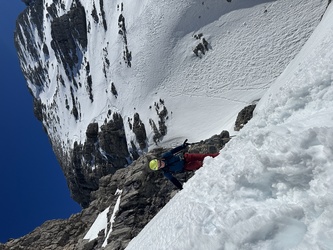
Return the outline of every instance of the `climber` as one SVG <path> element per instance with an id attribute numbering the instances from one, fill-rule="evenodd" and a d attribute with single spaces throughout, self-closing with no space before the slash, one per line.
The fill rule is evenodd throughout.
<path id="1" fill-rule="evenodd" d="M 160 159 L 154 159 L 149 162 L 150 169 L 155 171 L 159 170 L 163 171 L 164 176 L 172 182 L 178 189 L 182 189 L 182 184 L 171 174 L 176 173 L 181 173 L 187 171 L 191 171 L 196 170 L 202 167 L 204 158 L 208 156 L 212 157 L 216 157 L 220 153 L 210 154 L 188 153 L 180 154 L 179 152 L 185 149 L 189 144 L 186 139 L 182 145 L 175 148 L 163 154 Z"/>

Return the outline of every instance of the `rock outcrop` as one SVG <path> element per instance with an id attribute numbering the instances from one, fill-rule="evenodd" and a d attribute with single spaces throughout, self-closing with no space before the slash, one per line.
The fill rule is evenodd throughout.
<path id="1" fill-rule="evenodd" d="M 247 106 L 242 109 L 238 114 L 235 124 L 234 130 L 237 131 L 238 131 L 243 128 L 246 123 L 253 117 L 253 112 L 256 106 L 257 105 L 254 104 Z"/>
<path id="2" fill-rule="evenodd" d="M 115 113 L 110 121 L 99 128 L 97 123 L 90 123 L 86 132 L 86 140 L 83 144 L 75 143 L 72 153 L 68 157 L 61 156 L 59 162 L 60 160 L 62 166 L 72 166 L 68 169 L 65 169 L 65 175 L 72 194 L 81 205 L 84 208 L 88 206 L 91 200 L 90 195 L 91 192 L 98 189 L 99 185 L 99 179 L 103 176 L 113 173 L 117 170 L 125 167 L 131 163 L 126 160 L 131 158 L 129 151 L 128 151 L 123 120 L 119 114 Z"/>

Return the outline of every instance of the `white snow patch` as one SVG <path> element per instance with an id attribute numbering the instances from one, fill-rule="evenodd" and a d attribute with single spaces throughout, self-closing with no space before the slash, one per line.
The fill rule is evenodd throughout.
<path id="1" fill-rule="evenodd" d="M 84 239 L 88 239 L 90 241 L 95 239 L 98 237 L 98 233 L 102 230 L 105 230 L 107 227 L 108 222 L 107 217 L 110 207 L 107 207 L 104 211 L 99 214 L 89 230 L 88 231 L 84 237 Z M 105 235 L 106 237 L 106 234 Z"/>
<path id="2" fill-rule="evenodd" d="M 111 216 L 109 220 L 108 219 L 108 215 L 110 208 L 111 207 L 107 207 L 104 211 L 99 214 L 94 222 L 84 237 L 84 239 L 88 239 L 90 242 L 98 237 L 98 233 L 102 230 L 104 230 L 104 241 L 102 245 L 103 248 L 107 245 L 107 241 L 112 231 L 112 226 L 115 220 L 116 216 L 116 214 L 119 209 L 121 198 L 122 190 L 117 189 L 117 190 L 114 195 L 118 195 L 117 200 L 115 205 Z"/>

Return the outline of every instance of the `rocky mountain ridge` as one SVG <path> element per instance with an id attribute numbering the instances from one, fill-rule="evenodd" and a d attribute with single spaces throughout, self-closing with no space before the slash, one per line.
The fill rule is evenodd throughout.
<path id="1" fill-rule="evenodd" d="M 143 228 L 157 213 L 177 192 L 173 184 L 166 179 L 161 172 L 152 172 L 148 167 L 149 161 L 154 157 L 158 156 L 168 149 L 158 148 L 148 154 L 140 157 L 128 167 L 120 169 L 113 173 L 101 177 L 99 181 L 99 189 L 91 193 L 92 201 L 88 207 L 84 209 L 80 213 L 72 215 L 69 219 L 61 220 L 52 220 L 44 223 L 29 234 L 18 239 L 10 239 L 6 244 L 0 244 L 0 250 L 14 250 L 18 249 L 33 250 L 85 250 L 102 249 L 102 244 L 106 241 L 105 249 L 113 250 L 120 249 L 124 249 L 132 238 L 136 236 Z M 109 235 L 105 230 L 99 232 L 98 237 L 90 241 L 84 238 L 97 216 L 107 208 L 110 208 L 108 215 L 109 219 L 120 194 L 121 204 L 116 214 L 115 220 L 112 224 L 112 231 Z M 191 152 L 214 153 L 219 151 L 230 139 L 228 131 L 222 131 L 220 135 L 216 135 L 209 139 L 198 143 L 189 147 L 186 151 Z M 180 181 L 186 182 L 195 172 L 187 172 L 176 175 Z M 121 189 L 121 194 L 116 191 Z"/>

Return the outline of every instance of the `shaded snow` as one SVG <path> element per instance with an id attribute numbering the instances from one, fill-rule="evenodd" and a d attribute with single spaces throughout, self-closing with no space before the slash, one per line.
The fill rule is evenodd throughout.
<path id="1" fill-rule="evenodd" d="M 324 18 L 302 50 L 270 88 L 259 103 L 254 117 L 238 135 L 223 149 L 218 157 L 205 159 L 204 166 L 184 185 L 184 189 L 176 195 L 130 243 L 126 249 L 145 250 L 179 249 L 183 250 L 222 249 L 333 249 L 333 192 L 331 186 L 333 182 L 333 32 L 333 6 L 330 6 Z"/>

